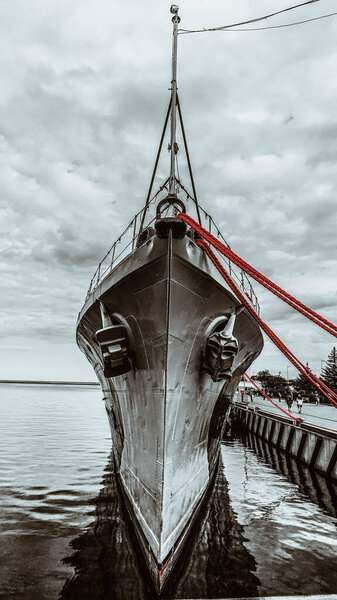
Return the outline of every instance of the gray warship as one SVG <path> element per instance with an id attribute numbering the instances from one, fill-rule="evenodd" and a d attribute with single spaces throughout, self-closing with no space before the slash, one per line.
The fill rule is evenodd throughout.
<path id="1" fill-rule="evenodd" d="M 78 318 L 76 336 L 78 345 L 93 367 L 100 383 L 111 430 L 113 453 L 118 478 L 128 511 L 156 589 L 160 593 L 177 560 L 205 498 L 209 495 L 219 465 L 221 440 L 226 416 L 231 399 L 243 374 L 262 350 L 263 338 L 258 325 L 233 294 L 203 250 L 197 245 L 195 232 L 175 216 L 180 212 L 186 212 L 185 197 L 199 222 L 226 243 L 212 218 L 198 203 L 177 89 L 177 45 L 179 17 L 177 5 L 172 5 L 173 23 L 171 95 L 145 205 L 114 244 L 97 268 Z M 153 196 L 152 191 L 163 144 L 169 123 L 170 175 Z M 178 149 L 176 133 L 180 124 L 192 190 L 191 195 L 177 176 L 176 160 Z M 227 261 L 227 270 L 258 313 L 258 301 L 248 278 Z"/>

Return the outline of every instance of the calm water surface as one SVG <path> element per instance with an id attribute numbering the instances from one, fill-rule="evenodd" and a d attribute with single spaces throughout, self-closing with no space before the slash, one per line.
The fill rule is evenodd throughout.
<path id="1" fill-rule="evenodd" d="M 0 385 L 1 432 L 0 445 L 0 507 L 1 511 L 0 578 L 1 593 L 25 593 L 29 599 L 56 598 L 70 571 L 60 560 L 69 554 L 69 543 L 93 518 L 89 515 L 93 508 L 88 503 L 99 491 L 103 472 L 111 446 L 107 420 L 99 388 L 20 385 Z"/>
<path id="2" fill-rule="evenodd" d="M 337 593 L 337 511 L 336 486 L 327 487 L 325 479 L 297 466 L 295 461 L 287 460 L 263 444 L 254 436 L 249 436 L 244 445 L 241 441 L 228 442 L 223 448 L 223 456 L 225 463 L 225 475 L 229 483 L 230 500 L 235 510 L 238 520 L 244 527 L 247 547 L 257 562 L 257 575 L 261 583 L 259 590 L 261 595 L 328 594 Z"/>
<path id="3" fill-rule="evenodd" d="M 110 456 L 111 444 L 107 420 L 99 388 L 46 386 L 0 385 L 1 436 L 0 441 L 0 505 L 1 509 L 0 580 L 1 597 L 34 599 L 109 598 L 116 600 L 151 598 L 153 593 L 127 519 L 119 497 Z M 194 531 L 180 566 L 164 594 L 168 598 L 225 597 L 263 595 L 337 593 L 336 489 L 317 477 L 276 455 L 252 438 L 226 441 L 222 450 L 224 469 L 219 475 L 214 493 Z"/>

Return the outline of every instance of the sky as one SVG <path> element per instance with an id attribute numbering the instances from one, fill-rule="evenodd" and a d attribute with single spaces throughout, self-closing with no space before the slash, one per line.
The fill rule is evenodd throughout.
<path id="1" fill-rule="evenodd" d="M 0 252 L 0 379 L 94 380 L 94 373 L 75 343 L 76 320 L 90 280 L 100 259 L 143 204 L 145 199 L 169 97 L 171 50 L 170 2 L 163 0 L 125 0 L 121 2 L 81 0 L 16 0 L 0 3 L 0 212 L 1 243 Z M 179 36 L 178 86 L 200 205 L 210 212 L 234 251 L 315 310 L 336 323 L 337 289 L 336 271 L 337 101 L 337 16 L 299 26 L 264 31 L 199 33 Z M 261 316 L 298 357 L 318 374 L 336 340 L 296 313 L 255 284 L 261 307 Z M 181 27 L 188 29 L 215 27 L 259 16 L 291 5 L 290 0 L 207 0 L 180 0 Z M 273 25 L 315 17 L 336 11 L 336 0 L 323 0 L 260 24 Z M 263 368 L 294 378 L 296 371 L 267 340 L 263 352 L 250 372 Z M 164 151 L 156 185 L 160 185 L 169 174 L 169 157 Z M 182 155 L 180 173 L 188 188 L 189 184 Z"/>

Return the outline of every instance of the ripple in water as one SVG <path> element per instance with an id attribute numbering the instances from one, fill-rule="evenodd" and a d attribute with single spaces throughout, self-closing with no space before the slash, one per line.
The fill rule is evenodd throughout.
<path id="1" fill-rule="evenodd" d="M 1 511 L 0 578 L 0 597 L 19 597 L 34 600 L 58 598 L 61 591 L 64 599 L 78 598 L 141 599 L 153 597 L 152 586 L 116 487 L 115 477 L 109 456 L 111 443 L 107 420 L 99 389 L 33 386 L 0 386 L 0 507 Z M 214 491 L 176 569 L 163 594 L 165 598 L 194 598 L 337 593 L 336 554 L 336 486 L 287 460 L 253 438 L 226 442 L 222 450 L 224 472 L 220 471 Z"/>
<path id="2" fill-rule="evenodd" d="M 104 485 L 95 501 L 95 520 L 84 534 L 72 541 L 71 545 L 75 552 L 65 561 L 76 570 L 76 575 L 66 583 L 61 596 L 62 600 L 82 599 L 83 597 L 94 600 L 145 600 L 157 597 L 148 574 L 129 519 L 119 492 L 112 459 L 107 466 L 103 481 Z M 223 598 L 256 596 L 259 582 L 255 575 L 255 561 L 243 544 L 242 528 L 238 523 L 232 510 L 228 495 L 228 488 L 221 464 L 213 491 L 202 513 L 201 517 L 186 542 L 185 549 L 162 594 L 164 598 Z"/>
<path id="3" fill-rule="evenodd" d="M 222 453 L 231 501 L 239 522 L 243 525 L 246 539 L 245 545 L 255 558 L 257 565 L 257 575 L 260 580 L 259 594 L 264 596 L 306 594 L 335 594 L 337 589 L 336 551 L 337 541 L 336 533 L 337 519 L 336 483 L 327 484 L 325 479 L 281 454 L 254 436 L 249 435 L 239 440 L 229 441 L 223 446 Z"/>
<path id="4" fill-rule="evenodd" d="M 104 468 L 111 445 L 109 429 L 99 389 L 19 385 L 0 385 L 0 415 L 1 425 L 0 448 L 0 508 L 1 512 L 0 531 L 0 597 L 20 597 L 30 600 L 50 599 L 57 598 L 67 578 L 73 571 L 61 561 L 69 552 L 69 542 L 92 521 L 90 500 L 98 493 Z"/>

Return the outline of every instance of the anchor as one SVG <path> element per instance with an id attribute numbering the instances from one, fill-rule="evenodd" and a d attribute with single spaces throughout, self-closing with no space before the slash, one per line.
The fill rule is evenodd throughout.
<path id="1" fill-rule="evenodd" d="M 121 375 L 130 371 L 132 367 L 129 359 L 128 346 L 128 337 L 126 328 L 122 323 L 113 324 L 112 320 L 104 303 L 99 301 L 101 313 L 103 328 L 96 332 L 96 337 L 102 353 L 104 374 L 105 377 L 115 377 Z"/>

